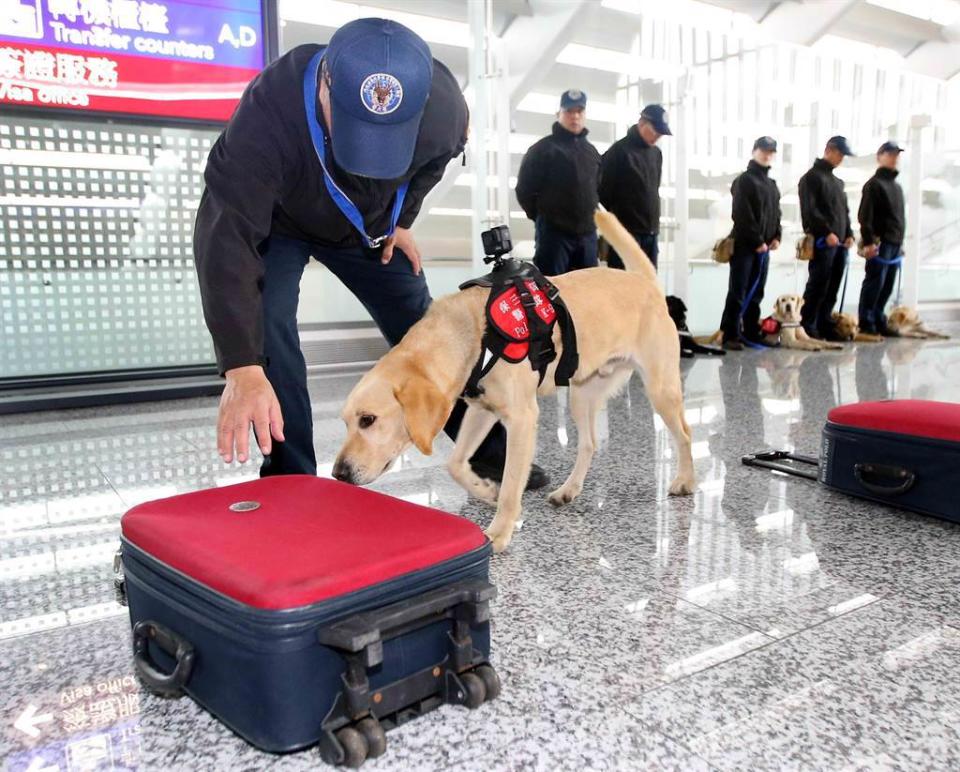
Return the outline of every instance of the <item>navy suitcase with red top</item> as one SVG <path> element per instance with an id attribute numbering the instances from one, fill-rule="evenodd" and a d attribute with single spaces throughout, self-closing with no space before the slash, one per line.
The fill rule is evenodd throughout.
<path id="1" fill-rule="evenodd" d="M 926 400 L 886 400 L 845 405 L 832 409 L 822 433 L 819 459 L 782 450 L 766 451 L 742 457 L 743 464 L 816 480 L 837 491 L 943 519 L 960 522 L 960 405 Z"/>
<path id="2" fill-rule="evenodd" d="M 129 604 L 136 672 L 151 691 L 173 697 L 186 693 L 246 740 L 265 750 L 284 753 L 318 743 L 324 761 L 354 766 L 385 751 L 385 731 L 446 702 L 475 707 L 499 694 L 499 681 L 490 664 L 489 603 L 496 593 L 487 576 L 491 547 L 479 527 L 462 518 L 331 480 L 305 476 L 279 476 L 157 500 L 134 507 L 122 519 L 120 595 Z"/>
<path id="3" fill-rule="evenodd" d="M 920 513 L 960 522 L 960 404 L 920 400 L 890 400 L 846 405 L 831 409 L 821 440 L 819 480 L 828 487 L 863 498 L 874 500 Z"/>

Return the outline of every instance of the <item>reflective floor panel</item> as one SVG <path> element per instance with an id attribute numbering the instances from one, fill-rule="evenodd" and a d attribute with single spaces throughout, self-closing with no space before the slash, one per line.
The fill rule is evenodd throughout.
<path id="1" fill-rule="evenodd" d="M 599 418 L 600 448 L 580 499 L 560 510 L 549 506 L 542 491 L 524 496 L 524 524 L 508 551 L 491 562 L 500 595 L 494 605 L 493 660 L 503 679 L 503 696 L 474 712 L 449 706 L 388 734 L 388 754 L 364 768 L 408 770 L 765 769 L 955 769 L 960 767 L 960 526 L 839 495 L 810 482 L 743 467 L 740 456 L 770 447 L 816 454 L 825 414 L 837 404 L 894 397 L 960 401 L 960 343 L 899 340 L 831 353 L 753 351 L 682 362 L 698 485 L 695 496 L 677 499 L 666 495 L 676 460 L 669 438 L 636 377 Z M 275 757 L 250 747 L 189 700 L 163 700 L 147 694 L 133 677 L 127 611 L 114 601 L 112 564 L 121 513 L 138 502 L 255 477 L 255 464 L 224 466 L 215 452 L 216 399 L 195 400 L 0 417 L 0 718 L 0 754 L 7 770 L 207 769 L 300 770 L 320 765 L 316 749 Z M 455 513 L 486 526 L 493 513 L 453 484 L 443 466 L 452 445 L 443 437 L 430 458 L 411 450 L 374 488 Z M 558 484 L 572 466 L 577 438 L 562 394 L 542 401 L 537 459 Z M 311 380 L 320 474 L 328 475 L 343 432 L 338 412 L 357 375 Z"/>

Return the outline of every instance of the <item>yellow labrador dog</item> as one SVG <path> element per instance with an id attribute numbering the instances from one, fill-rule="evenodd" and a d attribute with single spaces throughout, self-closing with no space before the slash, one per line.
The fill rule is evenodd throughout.
<path id="1" fill-rule="evenodd" d="M 818 351 L 826 349 L 837 350 L 842 350 L 843 346 L 824 341 L 811 339 L 807 334 L 801 324 L 801 315 L 800 311 L 804 302 L 803 297 L 795 294 L 785 294 L 778 297 L 775 302 L 772 317 L 780 323 L 780 331 L 775 335 L 765 335 L 766 342 L 774 346 L 778 341 L 782 347 L 787 348 L 811 351 Z"/>
<path id="2" fill-rule="evenodd" d="M 650 401 L 672 435 L 678 449 L 679 470 L 668 491 L 674 495 L 692 494 L 695 486 L 689 427 L 685 421 L 679 369 L 679 342 L 654 270 L 641 248 L 612 214 L 598 211 L 596 219 L 600 232 L 623 259 L 628 271 L 597 267 L 552 277 L 575 323 L 580 363 L 570 383 L 570 411 L 578 428 L 578 452 L 574 467 L 564 484 L 550 494 L 549 500 L 557 505 L 573 501 L 580 492 L 596 447 L 595 418 L 608 399 L 626 384 L 635 368 L 640 370 Z M 362 378 L 348 397 L 342 413 L 348 435 L 334 465 L 335 477 L 357 484 L 368 484 L 380 476 L 411 443 L 428 456 L 480 354 L 488 289 L 475 287 L 436 300 L 422 320 Z M 557 356 L 538 388 L 538 375 L 527 361 L 513 364 L 500 360 L 482 380 L 483 395 L 470 399 L 448 467 L 452 477 L 472 495 L 496 505 L 496 514 L 487 532 L 497 552 L 507 548 L 521 513 L 521 501 L 534 455 L 538 418 L 537 396 L 553 393 Z M 503 481 L 499 486 L 476 475 L 467 462 L 498 419 L 507 430 L 507 452 Z M 562 345 L 558 326 L 553 333 L 558 355 Z"/>
<path id="3" fill-rule="evenodd" d="M 917 309 L 903 305 L 898 305 L 891 310 L 887 320 L 887 326 L 901 337 L 923 339 L 949 339 L 948 335 L 927 328 L 919 316 Z"/>

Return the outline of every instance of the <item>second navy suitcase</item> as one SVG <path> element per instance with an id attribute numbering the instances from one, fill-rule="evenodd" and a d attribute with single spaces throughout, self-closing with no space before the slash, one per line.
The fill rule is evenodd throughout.
<path id="1" fill-rule="evenodd" d="M 822 435 L 819 459 L 786 451 L 767 451 L 742 457 L 744 464 L 817 480 L 836 491 L 960 523 L 960 496 L 956 490 L 960 479 L 960 405 L 926 400 L 887 400 L 843 405 L 830 411 Z"/>
<path id="2" fill-rule="evenodd" d="M 135 507 L 122 518 L 119 592 L 129 605 L 136 672 L 149 689 L 168 696 L 189 695 L 246 740 L 267 751 L 284 752 L 319 744 L 323 760 L 355 767 L 385 751 L 385 731 L 446 702 L 475 707 L 499 694 L 499 681 L 490 664 L 489 603 L 496 593 L 487 576 L 491 546 L 479 527 L 459 517 L 335 481 L 306 476 L 279 476 L 162 499 Z"/>
<path id="3" fill-rule="evenodd" d="M 821 482 L 833 489 L 920 513 L 960 522 L 960 404 L 920 400 L 891 400 L 844 405 L 831 410 L 822 434 L 819 476 Z"/>

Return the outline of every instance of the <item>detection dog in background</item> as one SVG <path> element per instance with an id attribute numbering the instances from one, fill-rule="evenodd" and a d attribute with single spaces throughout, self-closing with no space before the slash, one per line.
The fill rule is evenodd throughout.
<path id="1" fill-rule="evenodd" d="M 778 322 L 780 329 L 776 334 L 768 334 L 764 336 L 767 343 L 774 346 L 778 343 L 783 347 L 811 351 L 818 351 L 826 349 L 843 350 L 841 345 L 811 339 L 801 325 L 801 319 L 800 310 L 804 302 L 801 296 L 793 294 L 785 294 L 778 297 L 775 303 L 772 318 Z"/>
<path id="2" fill-rule="evenodd" d="M 839 312 L 833 312 L 831 317 L 834 325 L 834 330 L 838 338 L 846 341 L 878 343 L 884 340 L 883 336 L 876 334 L 865 333 L 860 331 L 857 317 L 851 314 Z"/>
<path id="3" fill-rule="evenodd" d="M 701 344 L 690 332 L 686 321 L 687 307 L 681 298 L 670 295 L 666 297 L 668 312 L 678 331 L 681 357 L 686 358 L 691 358 L 698 354 L 723 356 L 727 352 L 722 348 Z"/>
<path id="4" fill-rule="evenodd" d="M 641 372 L 648 398 L 672 435 L 678 450 L 678 472 L 668 488 L 672 495 L 692 494 L 695 486 L 689 427 L 685 421 L 680 377 L 678 336 L 651 262 L 612 213 L 596 213 L 598 229 L 624 261 L 627 272 L 597 267 L 550 278 L 559 291 L 576 326 L 580 363 L 571 380 L 569 404 L 578 432 L 578 455 L 568 479 L 548 497 L 555 506 L 573 501 L 580 492 L 597 445 L 595 419 L 610 397 L 623 388 L 636 368 Z M 348 397 L 342 415 L 348 434 L 334 465 L 334 477 L 364 485 L 379 477 L 411 443 L 427 455 L 461 393 L 481 352 L 488 289 L 475 286 L 435 301 L 421 321 L 361 379 Z M 538 375 L 526 360 L 515 365 L 500 359 L 481 382 L 483 394 L 470 400 L 448 466 L 451 476 L 471 494 L 497 506 L 496 514 L 487 532 L 498 552 L 508 547 L 521 512 L 521 499 L 534 455 L 539 410 L 536 396 L 555 392 L 554 376 L 562 344 L 559 328 L 553 331 L 558 354 L 538 388 Z M 499 486 L 474 474 L 467 462 L 498 419 L 507 430 L 507 450 L 503 481 Z"/>
<path id="5" fill-rule="evenodd" d="M 920 318 L 916 308 L 900 305 L 893 308 L 887 319 L 887 327 L 901 337 L 923 339 L 949 339 L 948 335 L 928 329 Z"/>

